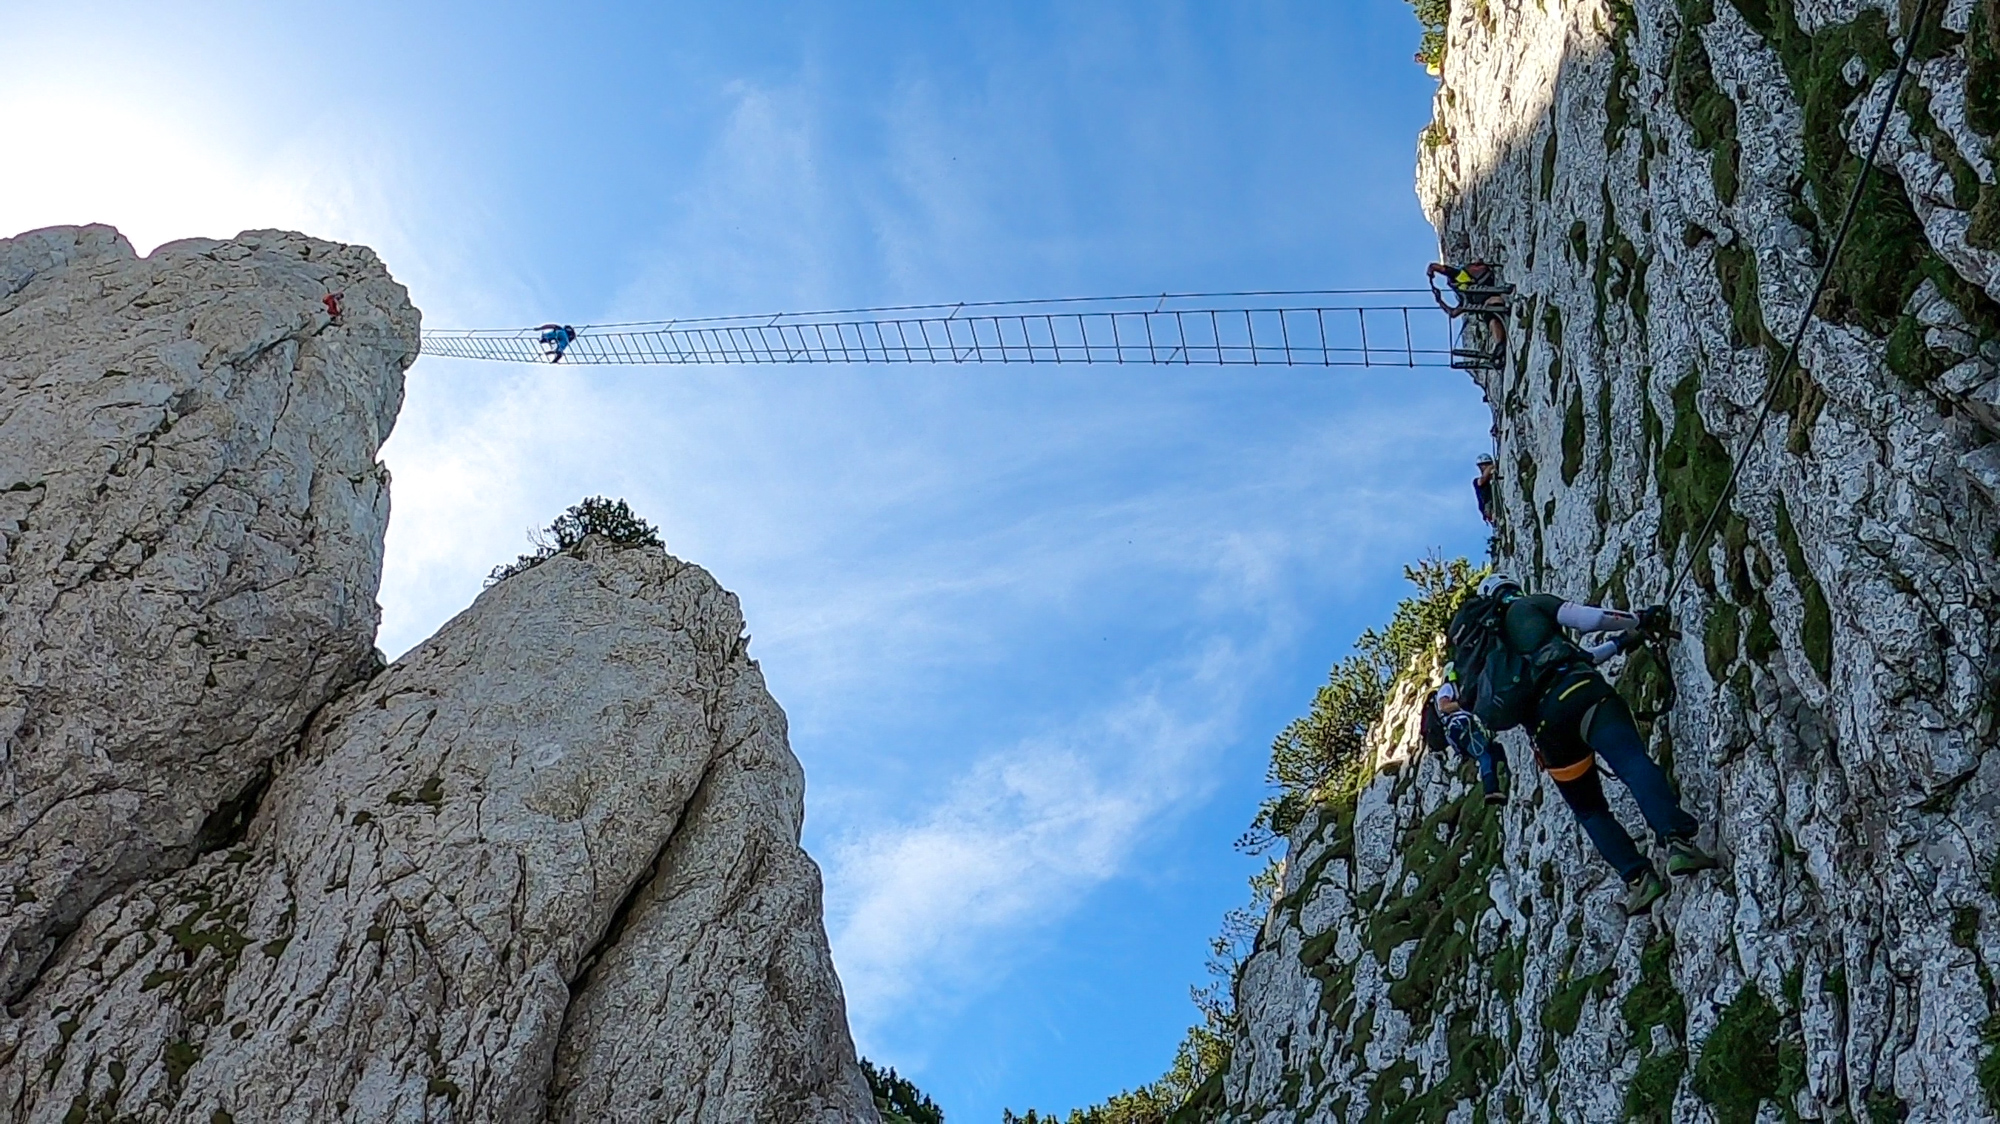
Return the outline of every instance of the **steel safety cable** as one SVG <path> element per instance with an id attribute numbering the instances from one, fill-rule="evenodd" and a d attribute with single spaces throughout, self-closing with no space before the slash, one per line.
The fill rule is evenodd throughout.
<path id="1" fill-rule="evenodd" d="M 1707 546 L 1707 540 L 1735 489 L 1745 457 L 1755 445 L 1770 414 L 1779 387 L 1794 366 L 1806 332 L 1813 320 L 1855 219 L 1889 121 L 1897 104 L 1915 43 L 1915 35 L 1920 34 L 1931 0 L 1920 0 L 1902 37 L 1902 47 L 1886 98 L 1841 221 L 1816 284 L 1778 370 L 1770 380 L 1763 395 L 1760 411 L 1747 440 L 1733 458 L 1730 474 L 1662 599 L 1669 604 Z M 1685 34 L 1697 34 L 1691 27 Z"/>

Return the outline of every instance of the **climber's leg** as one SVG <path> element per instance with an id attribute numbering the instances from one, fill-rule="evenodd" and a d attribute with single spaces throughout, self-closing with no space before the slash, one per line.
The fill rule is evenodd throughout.
<path id="1" fill-rule="evenodd" d="M 1600 701 L 1586 719 L 1589 746 L 1629 789 L 1646 820 L 1661 841 L 1693 838 L 1698 828 L 1697 822 L 1682 806 L 1670 780 L 1646 752 L 1626 702 L 1614 694 Z"/>
<path id="2" fill-rule="evenodd" d="M 1495 764 L 1496 748 L 1490 738 L 1473 757 L 1483 792 L 1490 793 L 1497 791 L 1498 785 Z"/>
<path id="3" fill-rule="evenodd" d="M 1593 768 L 1574 780 L 1555 782 L 1558 790 L 1601 855 L 1629 882 L 1652 869 L 1651 864 L 1639 852 L 1631 837 L 1613 815 L 1605 798 L 1598 771 Z"/>

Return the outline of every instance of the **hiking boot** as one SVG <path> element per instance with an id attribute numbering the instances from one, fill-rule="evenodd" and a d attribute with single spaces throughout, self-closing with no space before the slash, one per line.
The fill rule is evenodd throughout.
<path id="1" fill-rule="evenodd" d="M 1624 903 L 1624 911 L 1628 917 L 1649 912 L 1653 905 L 1668 893 L 1667 886 L 1653 869 L 1648 867 L 1643 873 L 1626 883 L 1628 890 Z"/>
<path id="2" fill-rule="evenodd" d="M 1691 875 L 1700 871 L 1714 868 L 1719 865 L 1717 860 L 1699 847 L 1691 838 L 1676 838 L 1668 840 L 1667 846 L 1668 852 L 1667 868 L 1670 875 L 1677 876 Z"/>
<path id="3" fill-rule="evenodd" d="M 1483 799 L 1487 806 L 1505 806 L 1509 800 L 1506 792 L 1496 790 L 1485 792 Z"/>

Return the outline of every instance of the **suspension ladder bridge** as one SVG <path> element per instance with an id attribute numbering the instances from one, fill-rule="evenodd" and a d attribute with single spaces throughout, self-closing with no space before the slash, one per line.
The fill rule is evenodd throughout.
<path id="1" fill-rule="evenodd" d="M 644 365 L 890 363 L 1032 363 L 1354 367 L 1462 367 L 1486 354 L 1485 342 L 1456 339 L 1465 324 L 1484 329 L 1479 315 L 1452 324 L 1428 288 L 1185 294 L 858 308 L 811 312 L 580 325 L 562 352 L 562 363 Z M 550 362 L 555 348 L 542 326 L 536 328 L 423 331 L 421 355 L 505 362 Z"/>

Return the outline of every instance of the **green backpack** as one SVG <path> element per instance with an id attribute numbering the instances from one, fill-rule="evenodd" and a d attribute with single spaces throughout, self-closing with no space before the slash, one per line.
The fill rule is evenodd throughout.
<path id="1" fill-rule="evenodd" d="M 1446 632 L 1458 678 L 1460 698 L 1490 730 L 1499 731 L 1529 724 L 1534 720 L 1542 685 L 1553 671 L 1586 658 L 1580 648 L 1559 633 L 1533 653 L 1518 652 L 1506 641 L 1504 622 L 1506 610 L 1521 594 L 1510 587 L 1484 597 L 1472 597 L 1456 612 Z"/>

